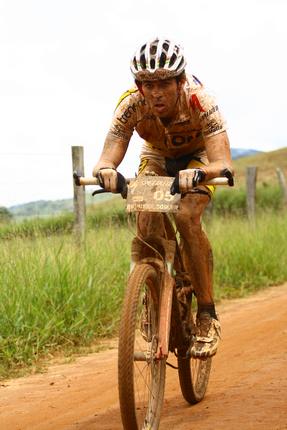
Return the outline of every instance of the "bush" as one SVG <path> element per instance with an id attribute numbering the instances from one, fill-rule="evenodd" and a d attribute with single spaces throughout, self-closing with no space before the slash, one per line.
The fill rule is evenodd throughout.
<path id="1" fill-rule="evenodd" d="M 246 214 L 247 210 L 246 205 L 246 188 L 236 188 L 220 189 L 217 190 L 213 199 L 213 211 L 218 214 L 226 215 L 230 214 L 239 215 Z M 282 191 L 279 186 L 269 186 L 264 184 L 257 187 L 256 192 L 256 209 L 261 210 L 267 210 L 278 211 L 282 209 L 283 205 Z"/>

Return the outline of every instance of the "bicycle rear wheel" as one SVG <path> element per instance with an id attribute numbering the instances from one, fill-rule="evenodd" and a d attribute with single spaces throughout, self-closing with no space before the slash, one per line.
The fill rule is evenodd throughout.
<path id="1" fill-rule="evenodd" d="M 201 359 L 187 358 L 182 356 L 178 356 L 178 371 L 181 390 L 183 396 L 188 403 L 193 404 L 200 402 L 203 398 L 206 392 L 208 384 L 210 373 L 212 361 L 211 357 L 205 359 Z M 189 326 L 194 327 L 192 312 L 191 299 L 188 312 L 189 314 Z"/>
<path id="2" fill-rule="evenodd" d="M 118 364 L 118 378 L 120 406 L 123 426 L 125 430 L 138 430 L 145 429 L 154 430 L 158 429 L 164 393 L 166 364 L 166 360 L 155 360 L 155 354 L 157 349 L 158 337 L 159 303 L 159 283 L 158 274 L 152 265 L 145 264 L 138 264 L 129 277 L 124 303 L 119 335 Z"/>
<path id="3" fill-rule="evenodd" d="M 180 383 L 182 394 L 186 401 L 191 404 L 195 404 L 201 401 L 205 394 L 208 384 L 211 367 L 212 358 L 203 359 L 183 358 L 178 357 L 178 370 Z"/>

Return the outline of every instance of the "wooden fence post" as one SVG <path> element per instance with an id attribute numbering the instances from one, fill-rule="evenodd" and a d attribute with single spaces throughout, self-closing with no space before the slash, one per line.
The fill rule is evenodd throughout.
<path id="1" fill-rule="evenodd" d="M 85 216 L 86 212 L 85 201 L 85 190 L 84 186 L 76 186 L 74 183 L 74 212 L 75 216 L 74 231 L 78 244 L 81 245 L 85 242 Z M 80 174 L 84 176 L 84 152 L 82 146 L 72 146 L 72 160 L 73 172 L 76 171 L 80 173 Z"/>
<path id="2" fill-rule="evenodd" d="M 280 168 L 276 168 L 276 171 L 279 182 L 279 184 L 282 190 L 283 194 L 283 203 L 286 208 L 287 206 L 287 185 L 285 176 L 283 172 Z"/>
<path id="3" fill-rule="evenodd" d="M 256 190 L 257 168 L 256 166 L 248 166 L 246 170 L 246 185 L 247 207 L 247 212 L 249 220 L 253 222 L 255 219 L 255 212 Z"/>

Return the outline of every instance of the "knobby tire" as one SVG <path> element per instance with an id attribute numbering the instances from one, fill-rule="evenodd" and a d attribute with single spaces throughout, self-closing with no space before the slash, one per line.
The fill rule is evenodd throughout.
<path id="1" fill-rule="evenodd" d="M 154 267 L 148 264 L 137 264 L 129 277 L 123 307 L 119 335 L 118 362 L 118 378 L 121 415 L 124 430 L 157 430 L 159 426 L 160 416 L 163 402 L 165 381 L 166 360 L 154 360 L 158 337 L 158 329 L 160 276 Z M 141 362 L 134 359 L 138 356 L 142 356 Z"/>
<path id="2" fill-rule="evenodd" d="M 210 374 L 212 359 L 211 357 L 204 359 L 181 357 L 183 356 L 178 356 L 178 372 L 180 385 L 182 394 L 184 398 L 188 403 L 193 404 L 200 402 L 203 398 L 206 392 Z M 194 320 L 192 315 L 192 311 L 191 300 L 190 302 L 189 314 L 190 326 L 194 326 Z"/>

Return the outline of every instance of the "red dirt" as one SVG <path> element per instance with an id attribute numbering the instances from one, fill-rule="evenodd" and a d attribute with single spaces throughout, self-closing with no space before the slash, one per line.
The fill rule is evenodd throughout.
<path id="1" fill-rule="evenodd" d="M 230 301 L 219 306 L 220 315 L 223 329 L 223 337 L 218 354 L 214 359 L 210 382 L 206 398 L 199 404 L 191 407 L 185 403 L 181 395 L 176 371 L 168 368 L 165 400 L 160 429 L 179 430 L 254 430 L 258 429 L 279 430 L 287 429 L 287 284 L 260 292 L 249 298 Z M 116 340 L 111 349 L 79 358 L 71 364 L 62 364 L 52 365 L 45 374 L 38 374 L 4 382 L 0 386 L 0 429 L 7 430 L 114 430 L 122 429 L 118 404 L 117 385 L 117 359 Z"/>

